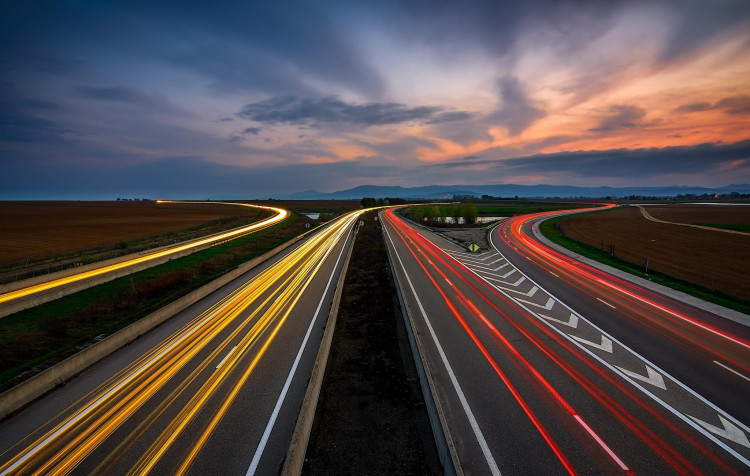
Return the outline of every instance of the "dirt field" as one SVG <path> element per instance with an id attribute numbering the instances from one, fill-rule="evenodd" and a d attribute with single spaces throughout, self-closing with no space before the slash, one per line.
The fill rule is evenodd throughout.
<path id="1" fill-rule="evenodd" d="M 660 206 L 658 205 L 645 207 L 648 212 L 655 218 L 661 220 L 679 223 L 694 224 L 704 223 L 713 224 L 727 224 L 750 225 L 750 205 L 694 205 L 672 205 Z"/>
<path id="2" fill-rule="evenodd" d="M 29 257 L 33 260 L 100 247 L 110 247 L 117 242 L 134 240 L 193 227 L 224 217 L 257 215 L 257 211 L 248 208 L 216 204 L 159 204 L 152 202 L 113 201 L 109 202 L 0 202 L 0 265 L 5 266 L 25 261 Z"/>
<path id="3" fill-rule="evenodd" d="M 561 222 L 561 229 L 566 236 L 606 251 L 620 258 L 645 268 L 647 261 L 649 270 L 653 270 L 742 299 L 750 300 L 750 282 L 746 263 L 750 263 L 750 237 L 649 221 L 641 216 L 638 207 L 624 207 L 602 212 L 578 215 L 565 219 Z"/>

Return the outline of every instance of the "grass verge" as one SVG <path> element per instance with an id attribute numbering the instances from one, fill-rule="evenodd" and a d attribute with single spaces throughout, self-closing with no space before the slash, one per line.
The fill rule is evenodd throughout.
<path id="1" fill-rule="evenodd" d="M 570 216 L 564 216 L 543 221 L 540 225 L 540 230 L 545 237 L 557 244 L 586 257 L 637 276 L 702 299 L 746 314 L 750 314 L 750 303 L 707 288 L 674 278 L 658 272 L 645 273 L 644 268 L 615 257 L 599 249 L 564 236 L 559 227 L 559 223 Z"/>
<path id="2" fill-rule="evenodd" d="M 242 263 L 262 254 L 306 231 L 303 220 L 293 215 L 285 221 L 267 229 L 227 242 L 128 276 L 120 278 L 0 319 L 0 392 L 58 362 L 105 336 L 113 333 L 211 281 Z"/>

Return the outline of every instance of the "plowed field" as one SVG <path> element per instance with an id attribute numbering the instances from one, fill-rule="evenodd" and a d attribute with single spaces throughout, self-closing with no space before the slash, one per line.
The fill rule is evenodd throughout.
<path id="1" fill-rule="evenodd" d="M 170 232 L 182 230 L 224 217 L 258 215 L 258 211 L 249 208 L 217 204 L 194 204 L 118 201 L 106 202 L 0 202 L 0 259 L 5 266 L 29 259 L 33 260 L 101 247 L 110 247 L 121 241 L 135 240 Z"/>
<path id="2" fill-rule="evenodd" d="M 660 220 L 678 223 L 695 224 L 701 223 L 716 224 L 727 224 L 750 225 L 750 205 L 669 205 L 665 206 L 655 205 L 651 205 L 645 208 L 653 217 Z"/>
<path id="3" fill-rule="evenodd" d="M 747 268 L 750 261 L 750 237 L 677 225 L 654 222 L 644 219 L 637 207 L 624 207 L 601 212 L 576 215 L 561 221 L 561 230 L 569 237 L 606 251 L 620 258 L 645 268 L 647 264 L 649 271 L 653 270 L 743 299 L 750 300 L 750 273 Z"/>

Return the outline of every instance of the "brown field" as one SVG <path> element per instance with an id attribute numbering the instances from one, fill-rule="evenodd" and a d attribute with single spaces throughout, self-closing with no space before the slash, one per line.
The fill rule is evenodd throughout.
<path id="1" fill-rule="evenodd" d="M 750 205 L 692 205 L 651 205 L 644 208 L 656 219 L 678 223 L 694 224 L 698 223 L 750 225 Z"/>
<path id="2" fill-rule="evenodd" d="M 566 236 L 606 251 L 619 258 L 645 268 L 647 260 L 649 269 L 742 299 L 750 300 L 750 275 L 747 266 L 750 261 L 750 237 L 722 232 L 654 222 L 644 219 L 637 207 L 624 207 L 601 212 L 578 215 L 565 219 L 561 223 L 561 229 Z"/>
<path id="3" fill-rule="evenodd" d="M 255 209 L 217 204 L 195 204 L 118 201 L 105 202 L 0 202 L 0 262 L 5 266 L 25 261 L 29 257 L 34 260 L 101 247 L 110 247 L 121 241 L 137 240 L 164 233 L 179 231 L 225 217 L 259 215 Z"/>

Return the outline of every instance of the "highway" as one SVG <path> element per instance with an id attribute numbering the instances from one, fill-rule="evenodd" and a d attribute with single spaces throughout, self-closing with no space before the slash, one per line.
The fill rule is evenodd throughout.
<path id="1" fill-rule="evenodd" d="M 129 257 L 112 264 L 95 264 L 85 267 L 84 271 L 72 274 L 66 273 L 53 273 L 47 276 L 30 280 L 33 284 L 25 285 L 23 281 L 4 286 L 14 288 L 0 295 L 0 317 L 62 296 L 80 289 L 82 284 L 95 279 L 97 284 L 128 273 L 135 269 L 145 269 L 148 263 L 158 264 L 173 257 L 182 256 L 187 253 L 247 235 L 271 226 L 284 220 L 289 216 L 289 211 L 279 208 L 248 204 L 215 202 L 209 202 L 269 210 L 274 213 L 271 217 L 248 225 L 170 246 L 153 251 Z M 200 202 L 180 202 L 184 203 L 202 203 Z M 163 204 L 169 201 L 158 201 Z"/>
<path id="2" fill-rule="evenodd" d="M 474 255 L 433 233 L 405 222 L 390 210 L 381 214 L 394 267 L 422 350 L 460 467 L 468 474 L 747 474 L 750 470 L 750 430 L 744 422 L 750 421 L 750 329 L 630 284 L 553 252 L 532 239 L 531 228 L 540 215 L 509 219 L 490 232 L 493 249 Z"/>
<path id="3" fill-rule="evenodd" d="M 283 463 L 346 254 L 352 243 L 354 226 L 361 211 L 345 214 L 281 254 L 224 287 L 130 345 L 118 351 L 12 417 L 0 423 L 0 474 L 275 474 Z"/>

